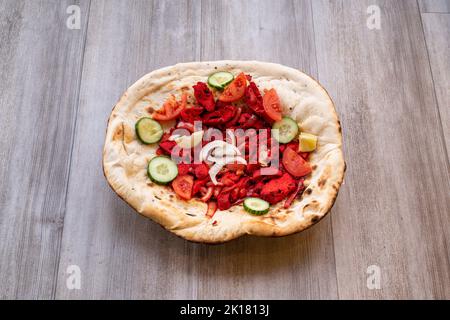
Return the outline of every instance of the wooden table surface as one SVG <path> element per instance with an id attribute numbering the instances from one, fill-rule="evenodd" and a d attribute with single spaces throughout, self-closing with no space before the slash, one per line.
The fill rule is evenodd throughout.
<path id="1" fill-rule="evenodd" d="M 60 1 L 0 0 L 0 298 L 59 299 L 126 299 L 130 298 L 169 299 L 238 299 L 344 299 L 427 298 L 450 299 L 450 98 L 450 0 L 372 0 L 194 1 L 66 0 Z M 333 97 L 342 123 L 347 171 L 337 202 L 329 215 L 316 226 L 300 234 L 277 239 L 244 237 L 223 245 L 211 246 L 188 243 L 137 214 L 113 193 L 102 176 L 101 159 L 107 118 L 114 104 L 129 85 L 149 71 L 179 62 L 221 59 L 257 60 L 281 63 L 302 70 L 318 79 Z M 74 4 L 80 7 L 80 29 L 69 29 L 66 24 Z M 367 21 L 375 11 L 370 5 L 380 8 L 380 29 L 369 29 Z M 67 285 L 73 273 L 73 264 L 80 269 L 81 288 L 77 289 Z"/>

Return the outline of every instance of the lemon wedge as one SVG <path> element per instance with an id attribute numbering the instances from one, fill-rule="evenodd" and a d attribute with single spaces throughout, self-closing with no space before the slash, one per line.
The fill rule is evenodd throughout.
<path id="1" fill-rule="evenodd" d="M 314 135 L 309 133 L 301 132 L 299 138 L 299 151 L 302 152 L 310 152 L 316 149 L 317 143 L 317 136 Z"/>

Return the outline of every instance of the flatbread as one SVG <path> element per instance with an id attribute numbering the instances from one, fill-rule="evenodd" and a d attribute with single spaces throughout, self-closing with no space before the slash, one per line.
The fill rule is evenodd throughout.
<path id="1" fill-rule="evenodd" d="M 209 243 L 225 242 L 246 234 L 262 236 L 284 236 L 304 230 L 317 222 L 327 214 L 333 205 L 344 176 L 345 164 L 343 157 L 341 127 L 332 100 L 322 86 L 309 76 L 295 69 L 277 64 L 253 61 L 214 61 L 183 63 L 156 70 L 142 77 L 125 92 L 113 109 L 109 119 L 103 153 L 103 166 L 105 176 L 113 190 L 139 213 L 154 220 L 168 230 L 190 241 Z M 149 160 L 155 156 L 157 145 L 143 145 L 136 139 L 134 126 L 137 120 L 144 116 L 148 116 L 148 108 L 158 109 L 172 92 L 179 100 L 182 91 L 193 93 L 192 86 L 199 81 L 206 82 L 208 76 L 217 70 L 228 71 L 236 75 L 241 72 L 251 75 L 260 90 L 273 88 L 277 90 L 283 109 L 283 114 L 288 115 L 297 121 L 301 130 L 318 136 L 317 149 L 311 154 L 310 162 L 314 170 L 305 183 L 307 187 L 300 199 L 294 201 L 290 208 L 283 209 L 283 201 L 271 207 L 269 213 L 263 216 L 255 216 L 245 212 L 242 205 L 235 206 L 223 211 L 218 210 L 212 219 L 205 216 L 207 205 L 199 200 L 193 199 L 189 201 L 179 200 L 171 188 L 153 184 L 147 176 L 146 169 Z M 171 127 L 175 123 L 169 123 L 166 127 Z"/>

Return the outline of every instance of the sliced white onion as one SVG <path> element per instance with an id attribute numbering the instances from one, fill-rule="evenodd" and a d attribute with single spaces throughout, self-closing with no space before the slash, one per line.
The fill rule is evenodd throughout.
<path id="1" fill-rule="evenodd" d="M 220 148 L 224 149 L 226 148 L 230 148 L 235 151 L 235 154 L 240 154 L 239 150 L 234 146 L 221 140 L 215 140 L 205 145 L 202 149 L 200 153 L 200 158 L 202 161 L 206 160 L 209 154 L 215 149 Z"/>
<path id="2" fill-rule="evenodd" d="M 173 135 L 168 138 L 169 141 L 177 141 L 175 140 L 179 138 L 183 136 L 176 134 Z"/>
<path id="3" fill-rule="evenodd" d="M 236 162 L 242 164 L 247 164 L 246 160 L 242 157 L 240 152 L 235 145 L 220 140 L 216 140 L 211 142 L 204 146 L 200 153 L 200 160 L 209 162 L 214 164 L 209 170 L 209 174 L 214 185 L 218 184 L 216 177 L 222 168 L 227 164 Z"/>
<path id="4" fill-rule="evenodd" d="M 234 156 L 241 155 L 241 153 L 237 148 L 230 144 L 226 144 L 221 148 L 219 147 L 214 149 L 211 153 L 213 156 L 217 157 L 222 158 L 226 156 Z"/>
<path id="5" fill-rule="evenodd" d="M 224 165 L 221 163 L 215 163 L 209 170 L 209 174 L 212 182 L 213 182 L 214 185 L 217 185 L 218 183 L 217 179 L 216 178 L 217 175 L 220 171 Z"/>
<path id="6" fill-rule="evenodd" d="M 247 161 L 242 157 L 228 157 L 220 159 L 215 158 L 209 155 L 208 160 L 216 163 L 209 169 L 209 174 L 214 185 L 217 185 L 218 183 L 216 176 L 225 165 L 236 162 L 242 164 L 247 164 Z"/>
<path id="7" fill-rule="evenodd" d="M 178 146 L 184 149 L 192 148 L 196 146 L 202 142 L 204 132 L 202 131 L 197 131 L 189 135 L 183 136 L 177 135 L 173 135 L 168 139 L 176 142 Z"/>

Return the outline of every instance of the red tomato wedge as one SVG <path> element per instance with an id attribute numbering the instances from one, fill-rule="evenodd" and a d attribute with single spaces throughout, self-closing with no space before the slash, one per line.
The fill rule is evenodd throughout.
<path id="1" fill-rule="evenodd" d="M 263 97 L 263 102 L 264 110 L 268 117 L 275 121 L 279 121 L 282 119 L 282 115 L 280 101 L 277 93 L 275 89 L 271 89 L 267 91 L 266 91 Z"/>
<path id="2" fill-rule="evenodd" d="M 240 73 L 225 89 L 219 98 L 219 101 L 226 102 L 234 102 L 240 99 L 244 96 L 247 85 L 247 78 L 244 73 Z"/>
<path id="3" fill-rule="evenodd" d="M 282 163 L 284 167 L 288 173 L 295 177 L 302 177 L 308 174 L 312 171 L 310 164 L 306 161 L 298 154 L 294 150 L 290 148 L 286 148 L 283 154 Z"/>
<path id="4" fill-rule="evenodd" d="M 171 120 L 177 118 L 186 107 L 187 103 L 187 93 L 183 93 L 180 102 L 176 101 L 176 98 L 172 95 L 167 99 L 162 108 L 156 111 L 152 115 L 152 119 L 160 121 L 166 121 Z"/>
<path id="5" fill-rule="evenodd" d="M 194 178 L 190 175 L 180 175 L 172 182 L 172 186 L 176 194 L 181 198 L 186 200 L 190 200 L 192 197 L 192 191 L 194 182 Z"/>

